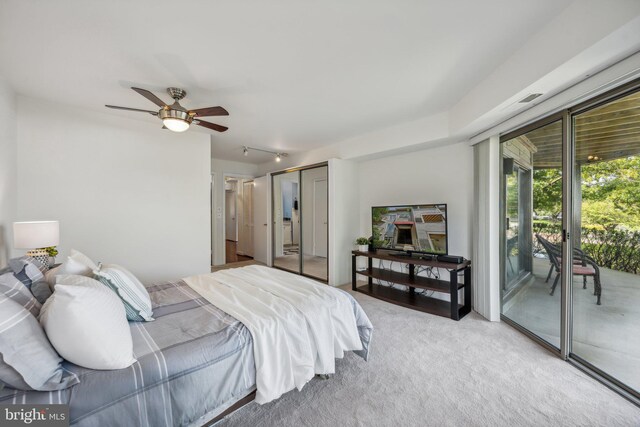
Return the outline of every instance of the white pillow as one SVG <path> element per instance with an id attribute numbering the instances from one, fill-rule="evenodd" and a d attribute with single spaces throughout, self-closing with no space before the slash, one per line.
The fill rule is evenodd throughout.
<path id="1" fill-rule="evenodd" d="M 93 271 L 98 268 L 97 264 L 84 254 L 74 249 L 71 249 L 70 254 L 62 265 L 50 270 L 45 273 L 45 280 L 51 286 L 52 291 L 56 283 L 56 275 L 78 275 L 92 277 L 93 275 Z"/>
<path id="2" fill-rule="evenodd" d="M 110 288 L 119 296 L 124 304 L 127 318 L 132 321 L 153 321 L 152 305 L 149 294 L 143 284 L 130 272 L 123 267 L 115 264 L 102 264 L 94 271 L 95 279 Z"/>
<path id="3" fill-rule="evenodd" d="M 122 302 L 113 292 L 92 278 L 76 275 L 59 275 L 53 294 L 42 307 L 39 319 L 52 345 L 63 358 L 77 365 L 92 369 L 102 370 L 121 369 L 128 367 L 135 362 L 131 333 Z"/>
<path id="4" fill-rule="evenodd" d="M 92 276 L 93 270 L 98 269 L 97 264 L 88 257 L 82 253 L 76 250 L 72 249 L 66 261 L 63 266 L 64 274 L 73 275 Z"/>

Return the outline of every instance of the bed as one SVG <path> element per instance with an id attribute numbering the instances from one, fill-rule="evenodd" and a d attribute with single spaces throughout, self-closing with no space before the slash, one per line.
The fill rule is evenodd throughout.
<path id="1" fill-rule="evenodd" d="M 146 286 L 153 303 L 155 322 L 130 322 L 136 361 L 130 368 L 110 371 L 89 370 L 64 361 L 65 368 L 79 376 L 82 382 L 67 389 L 53 392 L 21 391 L 6 388 L 0 391 L 0 404 L 40 403 L 45 404 L 70 404 L 70 424 L 80 426 L 129 425 L 150 426 L 179 426 L 202 425 L 219 418 L 231 410 L 251 400 L 256 390 L 256 368 L 252 335 L 243 323 L 218 308 L 196 291 L 184 280 Z M 359 304 L 346 292 L 338 290 L 349 298 L 356 321 L 362 348 L 355 352 L 366 360 L 373 327 Z"/>

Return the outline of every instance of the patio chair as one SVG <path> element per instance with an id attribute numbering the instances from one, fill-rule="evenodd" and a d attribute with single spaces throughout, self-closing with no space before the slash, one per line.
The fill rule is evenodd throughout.
<path id="1" fill-rule="evenodd" d="M 595 260 L 587 255 L 579 249 L 574 248 L 573 252 L 572 275 L 583 276 L 583 288 L 586 288 L 587 277 L 593 277 L 594 285 L 594 293 L 597 297 L 597 305 L 601 305 L 601 293 L 600 270 Z M 548 256 L 551 265 L 546 281 L 547 283 L 554 269 L 557 273 L 550 291 L 550 295 L 553 295 L 560 278 L 562 253 L 560 245 L 555 245 L 539 235 L 534 234 L 546 252 Z"/>

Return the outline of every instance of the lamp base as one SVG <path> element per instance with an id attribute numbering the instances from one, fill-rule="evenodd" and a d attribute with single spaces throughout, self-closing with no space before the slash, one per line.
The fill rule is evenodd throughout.
<path id="1" fill-rule="evenodd" d="M 26 255 L 38 261 L 42 264 L 47 268 L 49 268 L 49 256 L 48 252 L 44 249 L 33 249 L 26 252 Z"/>

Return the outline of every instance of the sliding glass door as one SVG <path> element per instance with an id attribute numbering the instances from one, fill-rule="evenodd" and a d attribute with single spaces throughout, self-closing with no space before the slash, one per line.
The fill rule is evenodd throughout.
<path id="1" fill-rule="evenodd" d="M 501 219 L 501 264 L 502 318 L 541 343 L 633 400 L 640 402 L 640 91 L 640 81 L 637 81 L 501 137 L 502 172 Z"/>
<path id="2" fill-rule="evenodd" d="M 572 284 L 573 322 L 571 353 L 575 357 L 633 389 L 640 391 L 640 91 L 595 105 L 573 115 L 574 165 L 575 184 L 573 198 L 574 226 L 574 267 Z"/>
<path id="3" fill-rule="evenodd" d="M 560 265 L 562 261 L 562 252 L 560 248 L 560 231 L 562 223 L 562 119 L 527 129 L 522 133 L 504 138 L 501 145 L 503 171 L 503 249 L 502 312 L 504 316 L 521 327 L 531 332 L 555 348 L 560 349 L 560 333 L 561 293 L 558 285 L 560 277 Z"/>

